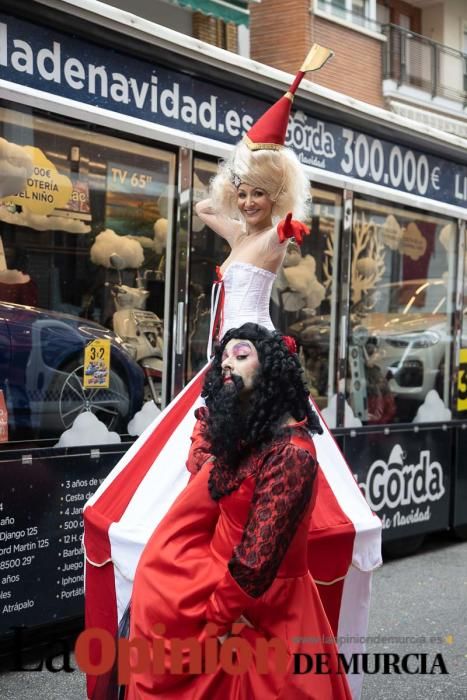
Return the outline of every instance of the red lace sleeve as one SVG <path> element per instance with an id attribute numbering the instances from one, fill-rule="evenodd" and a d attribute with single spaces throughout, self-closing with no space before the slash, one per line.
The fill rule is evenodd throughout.
<path id="1" fill-rule="evenodd" d="M 270 587 L 311 499 L 316 469 L 315 455 L 309 451 L 287 443 L 270 452 L 257 479 L 250 512 L 245 527 L 241 544 L 235 548 L 226 573 L 209 598 L 206 607 L 206 619 L 218 626 L 219 634 L 224 634 L 250 603 L 261 595 Z"/>
<path id="2" fill-rule="evenodd" d="M 258 476 L 249 516 L 246 523 L 241 543 L 234 550 L 234 554 L 228 565 L 230 573 L 237 583 L 248 595 L 258 599 L 271 585 L 282 561 L 310 502 L 316 470 L 316 462 L 312 453 L 288 443 L 269 455 Z"/>
<path id="3" fill-rule="evenodd" d="M 186 464 L 186 466 L 189 472 L 194 475 L 200 470 L 207 460 L 212 459 L 212 455 L 210 451 L 210 446 L 204 436 L 204 431 L 207 409 L 201 408 L 196 410 L 195 414 L 198 420 L 197 421 L 191 437 L 191 445 Z"/>

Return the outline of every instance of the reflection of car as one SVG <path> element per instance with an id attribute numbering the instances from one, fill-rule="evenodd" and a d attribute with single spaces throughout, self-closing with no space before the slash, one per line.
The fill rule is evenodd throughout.
<path id="1" fill-rule="evenodd" d="M 113 333 L 96 323 L 73 316 L 35 308 L 0 302 L 0 386 L 6 398 L 11 438 L 18 439 L 39 435 L 58 435 L 71 425 L 78 414 L 89 409 L 112 430 L 126 430 L 127 422 L 142 405 L 144 374 L 139 366 L 129 355 Z M 109 388 L 83 389 L 84 364 L 84 346 L 95 339 L 109 339 L 111 344 Z"/>
<path id="2" fill-rule="evenodd" d="M 446 305 L 447 289 L 443 279 L 416 279 L 395 284 L 381 285 L 375 290 L 375 305 L 373 311 L 362 319 L 362 323 L 368 330 L 370 342 L 374 344 L 378 363 L 387 375 L 391 392 L 400 397 L 423 401 L 430 390 L 436 388 L 442 396 L 445 357 L 449 358 L 451 349 L 451 334 L 447 324 Z"/>
<path id="3" fill-rule="evenodd" d="M 349 348 L 362 355 L 362 365 L 379 365 L 383 376 L 387 378 L 390 391 L 393 395 L 422 402 L 433 387 L 443 396 L 444 368 L 446 356 L 450 355 L 452 338 L 447 322 L 446 306 L 447 290 L 443 279 L 417 279 L 404 282 L 378 285 L 371 293 L 366 304 L 366 312 L 351 316 L 352 331 L 349 341 Z M 311 353 L 327 354 L 329 350 L 329 316 L 311 316 L 295 323 L 288 330 Z M 467 342 L 464 337 L 463 346 Z"/>

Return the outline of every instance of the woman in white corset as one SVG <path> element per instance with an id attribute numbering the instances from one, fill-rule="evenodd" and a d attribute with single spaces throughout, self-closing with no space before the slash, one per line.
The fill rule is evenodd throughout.
<path id="1" fill-rule="evenodd" d="M 270 149 L 252 151 L 243 140 L 237 146 L 230 159 L 220 165 L 218 174 L 211 183 L 211 198 L 196 204 L 196 213 L 203 222 L 228 242 L 231 249 L 230 254 L 219 269 L 224 289 L 221 336 L 230 328 L 239 323 L 252 322 L 274 329 L 269 313 L 270 294 L 277 273 L 283 262 L 289 238 L 294 235 L 303 236 L 308 230 L 297 219 L 305 218 L 310 198 L 309 182 L 295 154 L 287 148 L 277 152 Z M 293 212 L 296 220 L 279 222 L 288 212 Z"/>
<path id="2" fill-rule="evenodd" d="M 309 201 L 309 182 L 296 156 L 283 146 L 293 93 L 307 68 L 303 66 L 290 91 L 261 117 L 236 147 L 211 184 L 211 198 L 196 205 L 197 215 L 229 244 L 232 251 L 221 267 L 220 325 L 218 336 L 249 321 L 274 329 L 269 314 L 269 302 L 272 285 L 285 255 L 288 240 L 292 235 L 300 243 L 307 229 L 297 220 L 304 216 Z M 85 586 L 86 626 L 103 628 L 114 634 L 130 599 L 135 570 L 144 545 L 187 483 L 190 475 L 185 466 L 195 421 L 195 409 L 203 404 L 200 395 L 205 367 L 141 435 L 101 485 L 84 509 L 86 570 Z M 368 507 L 344 459 L 322 419 L 323 434 L 314 437 L 319 465 L 317 479 L 318 497 L 311 521 L 309 545 L 309 567 L 335 635 L 357 638 L 365 636 L 367 627 L 371 571 L 380 564 L 380 523 Z M 88 676 L 88 697 L 100 700 L 93 676 Z M 347 641 L 340 648 L 346 653 L 362 650 L 360 644 Z M 355 699 L 360 693 L 360 679 L 356 676 L 349 679 Z M 293 212 L 295 220 L 285 219 L 287 212 Z"/>

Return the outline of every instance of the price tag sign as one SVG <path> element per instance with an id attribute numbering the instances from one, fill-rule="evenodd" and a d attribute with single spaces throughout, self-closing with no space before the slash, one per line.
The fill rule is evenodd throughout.
<path id="1" fill-rule="evenodd" d="M 84 358 L 84 368 L 83 385 L 84 389 L 101 388 L 109 388 L 110 370 L 110 340 L 106 339 L 98 339 L 91 342 L 85 347 Z"/>
<path id="2" fill-rule="evenodd" d="M 457 395 L 457 411 L 463 411 L 467 410 L 467 349 L 460 349 L 458 380 L 457 385 L 458 390 Z"/>

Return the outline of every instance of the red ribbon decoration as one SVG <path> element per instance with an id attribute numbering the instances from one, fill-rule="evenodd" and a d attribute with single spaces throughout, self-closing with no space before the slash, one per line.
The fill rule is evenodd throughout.
<path id="1" fill-rule="evenodd" d="M 282 338 L 286 346 L 290 353 L 297 353 L 297 345 L 295 340 L 293 337 L 284 335 Z"/>

